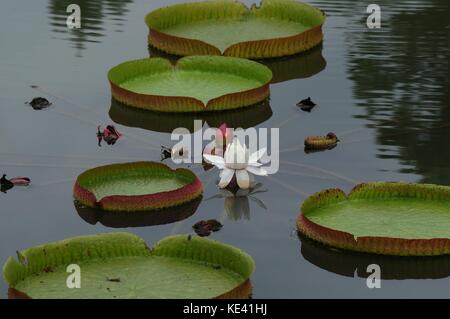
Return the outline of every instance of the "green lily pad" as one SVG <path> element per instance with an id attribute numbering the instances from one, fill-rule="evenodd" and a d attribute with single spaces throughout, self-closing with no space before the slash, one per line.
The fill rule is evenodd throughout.
<path id="1" fill-rule="evenodd" d="M 169 60 L 161 58 L 151 58 L 125 62 L 111 69 L 108 75 L 111 84 L 112 94 L 115 99 L 127 105 L 145 109 L 163 112 L 189 112 L 220 111 L 253 105 L 266 99 L 269 94 L 269 84 L 272 78 L 272 72 L 265 66 L 256 62 L 237 58 L 214 56 L 194 56 L 180 59 L 174 67 Z"/>
<path id="2" fill-rule="evenodd" d="M 309 5 L 293 0 L 263 0 L 260 7 L 254 6 L 249 9 L 241 2 L 230 0 L 216 0 L 193 3 L 178 4 L 155 10 L 147 15 L 146 22 L 150 29 L 149 40 L 150 45 L 168 53 L 180 55 L 213 54 L 251 58 L 269 58 L 290 55 L 305 51 L 321 43 L 323 36 L 321 27 L 325 20 L 324 14 L 319 10 Z"/>
<path id="3" fill-rule="evenodd" d="M 50 299 L 65 298 L 103 299 L 116 298 L 128 299 L 133 298 L 197 298 L 201 299 L 228 296 L 238 297 L 233 293 L 240 292 L 240 288 L 246 284 L 254 269 L 254 262 L 252 258 L 237 248 L 204 238 L 194 237 L 190 238 L 186 235 L 179 235 L 166 238 L 157 243 L 151 251 L 142 239 L 130 233 L 114 233 L 89 236 L 77 237 L 28 249 L 19 253 L 19 262 L 10 257 L 5 264 L 3 270 L 4 277 L 12 289 L 32 298 L 46 298 Z M 80 288 L 68 288 L 66 282 L 70 274 L 66 272 L 68 265 L 76 264 L 80 266 L 81 284 Z"/>
<path id="4" fill-rule="evenodd" d="M 441 255 L 450 253 L 450 187 L 433 185 L 382 182 L 357 185 L 347 197 L 341 190 L 333 189 L 324 191 L 313 196 L 306 200 L 302 208 L 302 213 L 298 221 L 299 230 L 311 238 L 336 247 L 353 250 L 383 254 L 398 255 Z"/>
<path id="5" fill-rule="evenodd" d="M 320 45 L 306 52 L 284 57 L 260 59 L 256 61 L 268 67 L 273 72 L 272 84 L 286 82 L 295 79 L 302 79 L 311 77 L 318 74 L 326 68 L 327 63 L 322 53 L 323 47 Z M 172 65 L 176 63 L 180 57 L 175 55 L 169 54 L 151 46 L 148 48 L 150 57 L 158 57 L 165 58 L 171 61 Z"/>
<path id="6" fill-rule="evenodd" d="M 173 170 L 166 165 L 154 162 L 136 162 L 134 163 L 114 164 L 91 169 L 81 174 L 77 179 L 74 189 L 74 198 L 84 206 L 113 211 L 142 211 L 172 207 L 186 203 L 202 195 L 202 186 L 201 182 L 194 173 L 186 169 L 179 169 Z"/>

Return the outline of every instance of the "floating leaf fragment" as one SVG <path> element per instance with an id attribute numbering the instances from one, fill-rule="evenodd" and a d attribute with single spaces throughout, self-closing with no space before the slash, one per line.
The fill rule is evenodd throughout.
<path id="1" fill-rule="evenodd" d="M 312 110 L 316 105 L 317 104 L 313 102 L 309 96 L 307 99 L 301 100 L 298 104 L 297 102 L 297 106 L 301 108 L 303 111 L 307 112 L 311 112 Z"/>
<path id="2" fill-rule="evenodd" d="M 305 152 L 311 151 L 314 150 L 324 150 L 331 149 L 335 147 L 339 141 L 335 133 L 330 132 L 325 136 L 310 136 L 306 138 L 304 142 L 305 148 Z"/>
<path id="3" fill-rule="evenodd" d="M 53 104 L 46 99 L 47 98 L 40 97 L 36 97 L 32 99 L 32 101 L 26 103 L 28 104 L 35 110 L 41 110 L 46 108 L 52 105 Z"/>

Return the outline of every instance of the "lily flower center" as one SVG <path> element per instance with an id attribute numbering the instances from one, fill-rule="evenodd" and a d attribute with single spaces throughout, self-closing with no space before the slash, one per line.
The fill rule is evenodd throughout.
<path id="1" fill-rule="evenodd" d="M 224 158 L 225 166 L 230 169 L 237 170 L 242 170 L 248 168 L 249 155 L 248 151 L 246 147 L 237 142 L 238 143 L 233 143 L 227 147 Z"/>

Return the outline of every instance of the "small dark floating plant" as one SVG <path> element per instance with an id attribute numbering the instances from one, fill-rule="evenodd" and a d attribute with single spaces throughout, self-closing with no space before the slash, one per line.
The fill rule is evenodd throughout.
<path id="1" fill-rule="evenodd" d="M 328 189 L 311 196 L 304 202 L 297 222 L 298 228 L 305 236 L 330 246 L 344 249 L 378 254 L 412 256 L 429 256 L 450 254 L 450 187 L 437 185 L 391 182 L 377 182 L 357 185 L 347 196 L 341 189 Z"/>
<path id="2" fill-rule="evenodd" d="M 309 152 L 314 151 L 331 149 L 335 147 L 339 141 L 339 140 L 336 135 L 336 134 L 330 132 L 325 136 L 310 136 L 306 138 L 304 142 L 305 148 L 305 152 Z"/>
<path id="3" fill-rule="evenodd" d="M 94 168 L 83 173 L 78 177 L 74 187 L 74 197 L 79 203 L 88 207 L 101 209 L 109 211 L 124 211 L 133 212 L 153 210 L 177 206 L 191 201 L 201 196 L 203 188 L 202 183 L 192 171 L 182 168 L 174 170 L 162 163 L 150 162 L 137 162 L 133 163 L 115 164 Z"/>
<path id="4" fill-rule="evenodd" d="M 52 105 L 46 98 L 40 97 L 34 97 L 31 102 L 26 102 L 26 104 L 28 104 L 35 110 L 41 110 L 46 108 Z"/>
<path id="5" fill-rule="evenodd" d="M 13 178 L 11 179 L 7 179 L 7 175 L 5 174 L 4 173 L 0 179 L 0 191 L 4 193 L 11 189 L 15 186 L 29 186 L 31 182 L 30 178 L 26 177 L 21 177 L 23 176 Z"/>
<path id="6" fill-rule="evenodd" d="M 10 288 L 9 298 L 58 299 L 66 299 L 143 298 L 197 299 L 220 298 L 248 298 L 251 294 L 250 277 L 255 267 L 254 261 L 249 255 L 237 248 L 212 240 L 195 236 L 188 239 L 186 235 L 178 235 L 165 238 L 159 241 L 151 250 L 142 238 L 130 233 L 110 233 L 72 238 L 27 249 L 19 253 L 23 257 L 18 261 L 11 257 L 6 262 L 3 268 L 3 275 Z M 81 289 L 67 289 L 67 266 L 76 263 L 81 269 Z M 29 263 L 22 263 L 25 258 Z M 47 273 L 45 269 L 53 269 Z"/>
<path id="7" fill-rule="evenodd" d="M 212 232 L 216 232 L 221 230 L 223 226 L 219 221 L 215 220 L 203 220 L 198 222 L 192 226 L 197 235 L 201 237 L 208 237 Z"/>
<path id="8" fill-rule="evenodd" d="M 170 158 L 175 159 L 180 159 L 189 156 L 189 152 L 187 149 L 183 148 L 170 148 L 165 146 L 161 146 L 161 161 L 165 161 L 165 160 Z"/>
<path id="9" fill-rule="evenodd" d="M 0 184 L 1 192 L 6 193 L 6 192 L 14 187 L 14 185 L 11 181 L 7 179 L 5 174 L 1 177 L 0 182 Z"/>
<path id="10" fill-rule="evenodd" d="M 316 105 L 311 99 L 309 96 L 307 99 L 301 100 L 298 104 L 297 102 L 297 106 L 301 108 L 301 110 L 305 111 L 306 112 L 311 112 L 312 110 Z"/>
<path id="11" fill-rule="evenodd" d="M 107 125 L 105 129 L 101 132 L 101 126 L 97 126 L 97 134 L 98 146 L 101 147 L 102 140 L 103 141 L 104 141 L 109 145 L 115 145 L 115 143 L 122 137 L 122 133 L 118 132 L 114 125 Z"/>
<path id="12" fill-rule="evenodd" d="M 170 159 L 172 156 L 172 149 L 164 146 L 161 146 L 161 161 L 163 161 L 167 159 Z"/>

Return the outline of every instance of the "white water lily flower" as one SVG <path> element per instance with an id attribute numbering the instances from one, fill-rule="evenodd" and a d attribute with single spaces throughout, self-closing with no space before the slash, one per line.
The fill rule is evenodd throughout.
<path id="1" fill-rule="evenodd" d="M 246 146 L 241 144 L 239 140 L 235 138 L 232 143 L 228 145 L 225 151 L 224 157 L 206 154 L 204 154 L 204 158 L 221 170 L 220 177 L 219 187 L 223 189 L 229 185 L 235 175 L 238 186 L 242 189 L 248 189 L 251 185 L 251 174 L 262 176 L 267 176 L 268 172 L 263 168 L 261 163 L 258 162 L 266 152 L 266 149 L 264 148 L 250 155 Z"/>

